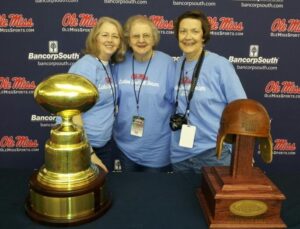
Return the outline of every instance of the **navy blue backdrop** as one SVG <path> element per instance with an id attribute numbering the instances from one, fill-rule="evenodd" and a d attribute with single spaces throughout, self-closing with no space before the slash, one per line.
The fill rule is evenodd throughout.
<path id="1" fill-rule="evenodd" d="M 49 132 L 54 123 L 54 117 L 37 105 L 33 98 L 33 92 L 38 83 L 50 75 L 66 72 L 69 68 L 80 56 L 87 34 L 100 16 L 112 16 L 124 23 L 128 16 L 139 14 L 148 15 L 159 29 L 161 34 L 161 40 L 158 49 L 168 53 L 176 58 L 181 54 L 173 33 L 173 20 L 184 11 L 198 8 L 206 12 L 212 26 L 212 38 L 206 48 L 227 57 L 234 65 L 249 98 L 256 99 L 266 107 L 272 120 L 272 134 L 274 146 L 274 161 L 269 165 L 264 165 L 259 157 L 259 150 L 255 150 L 255 159 L 259 166 L 268 172 L 273 170 L 291 173 L 297 171 L 297 166 L 300 162 L 299 152 L 296 147 L 300 142 L 300 135 L 298 125 L 300 121 L 300 107 L 298 107 L 300 96 L 299 80 L 300 28 L 300 2 L 295 0 L 208 0 L 204 1 L 188 0 L 29 0 L 5 0 L 0 2 L 0 102 L 1 106 L 0 119 L 0 168 L 39 168 L 43 162 L 43 154 L 45 141 L 49 138 Z"/>

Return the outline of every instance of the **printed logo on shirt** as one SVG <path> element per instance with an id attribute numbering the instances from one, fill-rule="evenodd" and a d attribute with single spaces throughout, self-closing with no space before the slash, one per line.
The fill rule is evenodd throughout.
<path id="1" fill-rule="evenodd" d="M 184 85 L 191 84 L 192 80 L 190 79 L 186 76 L 184 76 L 183 78 L 182 76 L 181 83 L 182 84 L 186 84 Z"/>
<path id="2" fill-rule="evenodd" d="M 192 81 L 192 79 L 187 76 L 183 76 L 185 77 L 182 77 L 180 86 L 179 91 L 179 96 L 185 96 L 189 94 L 187 93 L 189 93 Z M 195 91 L 201 92 L 205 92 L 206 91 L 206 87 L 205 86 L 201 86 L 199 82 L 197 82 L 197 84 L 195 88 Z M 176 84 L 175 91 L 177 91 L 178 87 Z"/>
<path id="3" fill-rule="evenodd" d="M 98 86 L 98 91 L 99 89 L 101 94 L 101 90 L 109 90 L 112 95 L 111 86 L 112 84 L 113 86 L 113 82 L 110 77 L 105 77 L 104 81 L 103 83 L 99 83 Z M 116 84 L 115 86 L 117 86 Z"/>
<path id="4" fill-rule="evenodd" d="M 134 85 L 139 86 L 143 81 L 143 88 L 144 86 L 153 87 L 158 87 L 159 89 L 159 83 L 154 82 L 150 80 L 149 80 L 148 76 L 147 76 L 143 74 L 135 74 L 130 76 L 131 80 L 123 79 L 125 80 L 120 80 L 119 83 L 121 85 Z"/>
<path id="5" fill-rule="evenodd" d="M 131 77 L 131 79 L 138 80 L 144 80 L 148 81 L 148 77 L 146 75 L 142 74 L 133 74 Z"/>

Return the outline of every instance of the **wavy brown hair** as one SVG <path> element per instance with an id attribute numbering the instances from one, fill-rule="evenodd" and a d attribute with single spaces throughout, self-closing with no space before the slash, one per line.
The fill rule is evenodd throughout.
<path id="1" fill-rule="evenodd" d="M 121 25 L 116 19 L 109 17 L 102 17 L 98 19 L 97 23 L 92 29 L 89 33 L 86 39 L 84 52 L 85 54 L 89 54 L 97 57 L 100 53 L 100 51 L 102 51 L 97 48 L 97 36 L 99 35 L 99 31 L 102 25 L 107 22 L 112 24 L 115 25 L 118 31 L 120 38 L 120 45 L 114 54 L 112 56 L 110 61 L 114 63 L 123 61 L 126 51 L 126 45 L 124 39 L 123 30 Z"/>

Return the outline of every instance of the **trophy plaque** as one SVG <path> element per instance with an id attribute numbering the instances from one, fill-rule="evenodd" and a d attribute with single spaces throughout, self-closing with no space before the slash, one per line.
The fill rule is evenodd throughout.
<path id="1" fill-rule="evenodd" d="M 231 143 L 233 147 L 231 162 L 230 166 L 203 167 L 201 188 L 197 190 L 197 195 L 205 216 L 207 222 L 210 228 L 226 229 L 237 228 L 260 228 L 286 228 L 285 224 L 280 217 L 280 213 L 282 201 L 286 198 L 280 191 L 264 173 L 261 169 L 253 166 L 253 155 L 256 139 L 259 144 L 260 154 L 264 162 L 269 163 L 272 161 L 272 139 L 270 133 L 270 121 L 268 113 L 262 105 L 254 100 L 246 99 L 240 99 L 232 102 L 226 106 L 222 114 L 221 123 L 217 140 L 217 153 L 218 159 L 221 155 L 223 142 Z"/>
<path id="2" fill-rule="evenodd" d="M 99 97 L 97 89 L 92 83 L 83 77 L 75 74 L 58 74 L 50 77 L 38 85 L 34 93 L 35 100 L 44 108 L 50 112 L 59 116 L 62 118 L 62 122 L 51 129 L 50 136 L 45 145 L 45 163 L 39 170 L 34 172 L 30 178 L 29 185 L 29 193 L 25 205 L 26 213 L 34 220 L 43 223 L 61 225 L 73 225 L 88 222 L 102 215 L 111 205 L 111 198 L 106 187 L 105 180 L 105 173 L 101 168 L 96 165 L 91 163 L 90 154 L 90 146 L 84 132 L 83 128 L 74 124 L 72 120 L 73 116 L 77 115 L 90 109 L 95 103 Z"/>

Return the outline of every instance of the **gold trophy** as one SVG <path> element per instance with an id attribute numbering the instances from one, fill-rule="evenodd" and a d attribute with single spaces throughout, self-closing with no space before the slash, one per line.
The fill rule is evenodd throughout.
<path id="1" fill-rule="evenodd" d="M 72 117 L 90 109 L 95 103 L 99 97 L 97 89 L 92 83 L 83 77 L 75 74 L 58 74 L 50 77 L 39 84 L 35 90 L 34 95 L 35 100 L 44 108 L 53 114 L 61 116 L 62 122 L 51 129 L 50 136 L 45 145 L 45 163 L 38 171 L 34 172 L 29 181 L 29 192 L 25 207 L 27 214 L 34 220 L 43 223 L 66 225 L 72 225 L 88 222 L 102 215 L 111 205 L 111 198 L 107 190 L 105 183 L 105 173 L 101 168 L 96 165 L 91 163 L 90 154 L 91 148 L 85 136 L 83 128 L 76 125 L 72 122 Z"/>
<path id="2" fill-rule="evenodd" d="M 257 167 L 253 166 L 253 152 L 255 148 L 255 141 L 258 141 L 262 158 L 264 162 L 269 163 L 272 161 L 272 138 L 270 132 L 270 119 L 268 113 L 262 105 L 254 100 L 248 99 L 240 99 L 232 102 L 226 106 L 223 112 L 217 140 L 217 157 L 221 156 L 223 142 L 233 143 L 233 152 L 230 166 L 226 166 L 204 167 L 201 186 L 197 193 L 201 205 L 206 219 L 210 228 L 227 229 L 232 228 L 247 228 L 265 229 L 286 228 L 285 224 L 280 217 L 280 213 L 282 201 L 286 198 L 281 192 L 264 173 L 262 170 Z"/>

